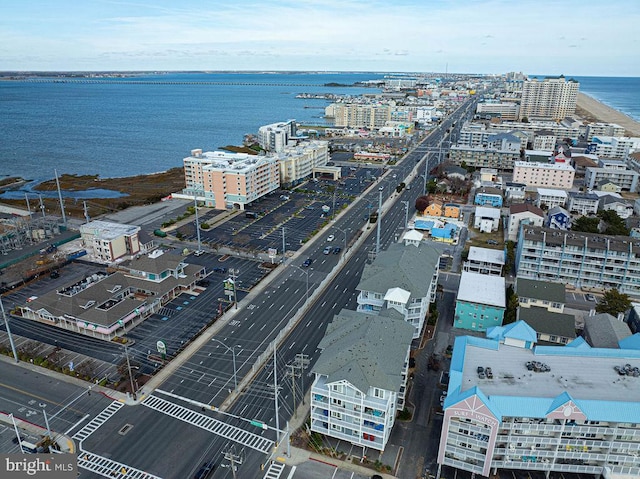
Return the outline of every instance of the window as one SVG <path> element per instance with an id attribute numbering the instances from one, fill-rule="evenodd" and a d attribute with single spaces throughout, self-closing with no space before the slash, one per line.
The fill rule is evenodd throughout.
<path id="1" fill-rule="evenodd" d="M 342 419 L 342 414 L 340 412 L 332 411 L 331 412 L 331 417 L 338 419 Z"/>
<path id="2" fill-rule="evenodd" d="M 332 399 L 332 404 L 339 406 L 341 406 L 343 405 L 343 401 L 339 399 L 333 398 Z"/>
<path id="3" fill-rule="evenodd" d="M 377 388 L 373 388 L 373 395 L 374 397 L 383 399 L 385 397 L 385 393 L 384 390 Z"/>

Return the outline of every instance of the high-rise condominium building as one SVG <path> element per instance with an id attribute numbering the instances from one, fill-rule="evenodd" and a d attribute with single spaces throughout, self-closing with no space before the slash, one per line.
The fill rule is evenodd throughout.
<path id="1" fill-rule="evenodd" d="M 531 119 L 561 120 L 570 115 L 574 114 L 576 105 L 579 88 L 579 83 L 572 79 L 566 80 L 564 76 L 553 78 L 546 78 L 541 81 L 536 79 L 528 80 L 523 83 L 521 106 L 520 107 L 520 119 L 526 118 Z"/>

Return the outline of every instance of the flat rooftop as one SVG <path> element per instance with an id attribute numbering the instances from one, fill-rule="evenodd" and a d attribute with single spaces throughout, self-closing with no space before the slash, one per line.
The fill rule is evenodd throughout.
<path id="1" fill-rule="evenodd" d="M 614 366 L 630 365 L 640 367 L 640 351 L 624 350 L 612 350 L 593 348 L 584 350 L 563 346 L 540 346 L 532 350 L 501 344 L 497 350 L 467 344 L 464 360 L 461 388 L 461 392 L 477 386 L 488 396 L 502 396 L 536 398 L 553 398 L 567 391 L 575 399 L 586 400 L 640 402 L 640 377 L 621 376 L 614 370 Z M 541 372 L 529 371 L 526 366 L 527 361 L 537 361 L 545 364 L 550 368 L 550 372 Z M 477 366 L 491 367 L 494 379 L 478 379 Z"/>

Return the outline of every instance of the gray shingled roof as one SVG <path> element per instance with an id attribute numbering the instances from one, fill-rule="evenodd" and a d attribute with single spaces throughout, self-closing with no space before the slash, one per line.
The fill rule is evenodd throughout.
<path id="1" fill-rule="evenodd" d="M 531 307 L 527 308 L 521 307 L 518 310 L 518 320 L 523 320 L 538 333 L 542 333 L 574 339 L 576 335 L 575 332 L 575 319 L 573 315 L 562 313 L 551 312 L 543 308 L 537 307 Z"/>
<path id="2" fill-rule="evenodd" d="M 602 313 L 592 316 L 585 316 L 585 338 L 592 347 L 607 348 L 619 348 L 619 341 L 631 335 L 631 332 L 626 322 L 621 321 L 607 313 Z"/>
<path id="3" fill-rule="evenodd" d="M 527 298 L 531 298 L 539 300 L 546 300 L 551 302 L 562 303 L 564 304 L 566 300 L 565 295 L 565 285 L 561 283 L 556 283 L 548 281 L 544 281 L 522 278 L 518 277 L 516 280 L 516 292 L 519 297 Z"/>
<path id="4" fill-rule="evenodd" d="M 318 346 L 322 351 L 313 369 L 314 373 L 327 376 L 327 383 L 345 380 L 365 394 L 373 387 L 398 392 L 403 383 L 402 374 L 415 329 L 411 324 L 404 321 L 401 314 L 394 310 L 382 310 L 379 315 L 363 313 L 343 309 L 328 326 L 324 337 Z"/>
<path id="5" fill-rule="evenodd" d="M 363 291 L 371 291 L 385 294 L 391 288 L 398 287 L 410 292 L 413 298 L 425 298 L 429 293 L 431 280 L 437 269 L 441 253 L 429 244 L 422 243 L 418 246 L 410 245 L 405 245 L 401 243 L 392 243 L 386 251 L 381 251 L 372 264 L 365 265 L 360 282 L 356 289 Z"/>

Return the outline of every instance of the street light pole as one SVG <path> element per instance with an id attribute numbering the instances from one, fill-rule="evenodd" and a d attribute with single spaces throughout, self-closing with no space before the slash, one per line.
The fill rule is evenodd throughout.
<path id="1" fill-rule="evenodd" d="M 197 251 L 200 252 L 201 250 L 201 242 L 200 229 L 198 213 L 197 194 L 194 189 L 194 197 L 195 219 L 195 224 L 197 235 Z"/>
<path id="2" fill-rule="evenodd" d="M 300 267 L 295 265 L 290 265 L 298 269 L 306 274 L 306 297 L 305 302 L 307 302 L 309 298 L 309 274 L 310 268 L 304 269 Z"/>
<path id="3" fill-rule="evenodd" d="M 379 188 L 379 198 L 378 213 L 377 220 L 376 243 L 376 247 L 375 252 L 377 257 L 378 254 L 380 249 L 380 240 L 381 220 L 382 198 L 383 187 L 381 185 Z"/>
<path id="4" fill-rule="evenodd" d="M 225 344 L 221 341 L 215 338 L 211 338 L 211 341 L 214 341 L 218 343 L 232 353 L 232 358 L 234 374 L 233 373 L 234 383 L 234 390 L 237 390 L 237 374 L 236 363 L 235 348 L 240 346 L 236 345 L 232 348 L 230 348 Z"/>
<path id="5" fill-rule="evenodd" d="M 406 201 L 402 200 L 401 203 L 405 205 L 405 229 L 407 229 L 408 225 L 408 217 L 409 201 Z"/>
<path id="6" fill-rule="evenodd" d="M 344 230 L 336 226 L 333 226 L 334 229 L 336 229 L 344 234 L 344 254 L 346 254 L 347 246 L 347 231 L 348 233 L 349 229 Z"/>

